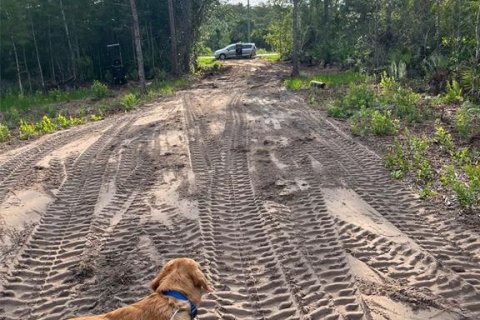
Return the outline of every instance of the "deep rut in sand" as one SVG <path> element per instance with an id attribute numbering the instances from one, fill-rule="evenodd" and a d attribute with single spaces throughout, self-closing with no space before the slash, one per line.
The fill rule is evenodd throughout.
<path id="1" fill-rule="evenodd" d="M 343 133 L 298 97 L 282 88 L 282 80 L 287 74 L 287 66 L 256 60 L 230 62 L 226 75 L 207 77 L 192 88 L 128 114 L 51 135 L 0 155 L 0 229 L 2 233 L 0 269 L 0 319 L 64 319 L 76 315 L 98 314 L 137 300 L 149 292 L 148 284 L 164 263 L 173 257 L 188 256 L 198 260 L 216 290 L 204 297 L 198 319 L 480 319 L 480 240 L 477 232 L 418 200 L 401 185 L 391 180 L 378 156 Z"/>

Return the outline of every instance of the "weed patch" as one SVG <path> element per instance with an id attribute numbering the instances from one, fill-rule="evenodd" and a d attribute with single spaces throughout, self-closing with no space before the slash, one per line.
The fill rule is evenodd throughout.
<path id="1" fill-rule="evenodd" d="M 329 116 L 339 118 L 348 118 L 352 116 L 357 112 L 363 109 L 367 109 L 374 108 L 376 104 L 375 95 L 372 89 L 368 85 L 364 84 L 362 85 L 355 85 L 349 88 L 344 98 L 336 101 L 329 107 L 328 112 Z M 366 117 L 367 110 L 364 110 L 362 115 L 360 115 L 358 120 Z"/>
<path id="2" fill-rule="evenodd" d="M 368 133 L 372 133 L 379 136 L 390 135 L 395 134 L 397 130 L 398 122 L 399 121 L 392 119 L 390 111 L 384 111 L 374 110 L 363 107 L 362 106 L 361 110 L 353 115 L 350 120 L 350 124 L 353 135 L 364 136 L 368 134 Z"/>
<path id="3" fill-rule="evenodd" d="M 39 123 L 37 123 L 37 130 L 45 134 L 48 134 L 53 132 L 56 131 L 57 127 L 57 126 L 49 117 L 45 115 Z"/>
<path id="4" fill-rule="evenodd" d="M 289 89 L 293 91 L 297 91 L 303 88 L 308 88 L 311 81 L 316 81 L 325 83 L 328 87 L 334 87 L 351 84 L 358 84 L 363 83 L 367 81 L 367 77 L 361 73 L 353 72 L 346 72 L 342 73 L 320 75 L 317 75 L 308 77 L 304 76 L 295 77 L 285 80 L 284 85 Z"/>
<path id="5" fill-rule="evenodd" d="M 0 123 L 0 142 L 4 142 L 7 141 L 10 137 L 10 131 L 7 125 Z"/>
<path id="6" fill-rule="evenodd" d="M 97 80 L 95 80 L 92 85 L 91 88 L 91 90 L 95 98 L 99 100 L 105 98 L 108 94 L 108 89 L 107 85 L 104 84 Z"/>
<path id="7" fill-rule="evenodd" d="M 437 122 L 435 126 L 435 132 L 434 139 L 439 145 L 442 150 L 448 152 L 446 153 L 451 153 L 454 149 L 454 144 L 452 136 L 446 129 Z"/>
<path id="8" fill-rule="evenodd" d="M 456 114 L 455 123 L 457 130 L 463 138 L 469 138 L 475 135 L 480 133 L 480 106 L 474 104 L 469 102 L 465 102 L 457 112 Z"/>
<path id="9" fill-rule="evenodd" d="M 122 109 L 125 111 L 129 111 L 133 109 L 140 103 L 140 99 L 134 94 L 130 93 L 122 97 L 121 102 Z"/>
<path id="10" fill-rule="evenodd" d="M 282 56 L 278 53 L 265 53 L 268 55 L 265 55 L 259 56 L 260 59 L 268 61 L 273 63 L 276 62 L 280 61 L 281 57 Z"/>
<path id="11" fill-rule="evenodd" d="M 19 132 L 21 141 L 22 140 L 27 140 L 36 136 L 37 136 L 38 132 L 37 134 L 36 126 L 33 124 L 25 122 L 26 121 L 21 120 L 20 123 Z"/>
<path id="12" fill-rule="evenodd" d="M 475 165 L 467 164 L 460 170 L 452 166 L 446 167 L 442 176 L 441 180 L 446 187 L 450 187 L 453 191 L 459 204 L 461 207 L 469 210 L 480 205 L 480 165 Z"/>

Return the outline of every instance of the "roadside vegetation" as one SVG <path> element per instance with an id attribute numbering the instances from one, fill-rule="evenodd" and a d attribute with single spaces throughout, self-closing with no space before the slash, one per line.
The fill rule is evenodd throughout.
<path id="1" fill-rule="evenodd" d="M 26 140 L 38 137 L 42 135 L 69 128 L 73 126 L 102 120 L 108 115 L 120 112 L 128 112 L 133 110 L 144 103 L 150 102 L 158 98 L 176 93 L 176 91 L 190 87 L 191 81 L 188 76 L 175 79 L 166 79 L 153 81 L 147 88 L 147 94 L 142 95 L 137 87 L 128 88 L 121 90 L 111 90 L 105 83 L 95 80 L 90 87 L 74 91 L 52 90 L 47 93 L 38 93 L 22 96 L 13 94 L 0 98 L 0 142 L 7 142 L 15 138 Z"/>
<path id="2" fill-rule="evenodd" d="M 201 56 L 197 58 L 198 71 L 199 73 L 203 73 L 213 71 L 217 71 L 222 67 L 224 66 L 224 62 L 216 60 L 215 57 L 211 56 Z"/>
<path id="3" fill-rule="evenodd" d="M 367 76 L 358 72 L 350 71 L 346 72 L 336 73 L 307 76 L 303 75 L 286 79 L 285 82 L 286 87 L 293 91 L 297 91 L 301 89 L 306 89 L 311 87 L 312 81 L 316 81 L 324 83 L 331 87 L 355 83 L 361 83 L 365 81 Z"/>
<path id="4" fill-rule="evenodd" d="M 352 135 L 357 136 L 383 152 L 385 164 L 393 179 L 405 179 L 414 184 L 421 198 L 426 199 L 438 199 L 450 206 L 457 205 L 467 212 L 480 208 L 480 153 L 477 141 L 480 134 L 480 105 L 471 101 L 472 97 L 464 94 L 463 87 L 455 80 L 450 81 L 442 94 L 432 95 L 427 92 L 417 93 L 410 87 L 417 82 L 397 79 L 385 71 L 378 77 L 352 72 L 342 72 L 290 78 L 285 81 L 285 86 L 291 90 L 305 92 L 311 105 L 323 107 L 328 116 L 336 119 L 351 131 Z M 311 81 L 323 82 L 327 85 L 326 89 L 319 89 L 311 85 Z"/>
<path id="5" fill-rule="evenodd" d="M 393 178 L 411 180 L 422 198 L 439 200 L 448 205 L 457 205 L 466 211 L 471 212 L 480 208 L 480 40 L 480 3 L 476 1 L 390 2 L 359 1 L 354 4 L 340 5 L 334 2 L 294 0 L 292 6 L 285 2 L 277 2 L 277 12 L 282 18 L 270 26 L 269 40 L 279 52 L 293 60 L 292 75 L 298 75 L 297 61 L 315 67 L 320 76 L 296 76 L 285 81 L 286 87 L 293 91 L 304 90 L 312 106 L 322 106 L 327 114 L 368 144 L 385 154 L 385 163 Z M 343 79 L 339 82 L 327 78 L 333 72 L 335 79 Z M 317 84 L 311 81 L 326 83 L 326 90 Z M 358 74 L 358 81 L 347 76 Z M 291 23 L 280 23 L 287 20 Z"/>

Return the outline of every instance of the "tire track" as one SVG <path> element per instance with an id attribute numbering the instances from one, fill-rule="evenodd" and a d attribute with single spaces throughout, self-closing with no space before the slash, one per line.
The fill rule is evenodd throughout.
<path id="1" fill-rule="evenodd" d="M 50 205 L 20 256 L 16 265 L 4 286 L 2 305 L 5 309 L 7 316 L 28 318 L 44 318 L 49 314 L 51 319 L 58 317 L 57 313 L 61 311 L 68 300 L 68 294 L 70 270 L 78 261 L 78 257 L 84 248 L 84 238 L 87 233 L 109 154 L 115 143 L 114 139 L 128 124 L 127 120 L 122 125 L 118 125 L 108 130 L 78 158 L 73 166 L 72 171 L 59 191 L 54 202 Z M 52 300 L 53 295 L 57 297 Z"/>
<path id="2" fill-rule="evenodd" d="M 300 251 L 285 229 L 289 229 L 284 222 L 276 219 L 257 203 L 252 187 L 246 154 L 248 137 L 247 128 L 238 98 L 234 98 L 230 104 L 224 133 L 221 138 L 224 144 L 220 149 L 201 150 L 197 140 L 191 140 L 192 162 L 195 161 L 195 153 L 202 153 L 201 159 L 205 159 L 204 154 L 208 154 L 212 182 L 210 186 L 209 199 L 200 205 L 200 222 L 209 256 L 214 258 L 210 268 L 217 269 L 211 272 L 217 288 L 212 301 L 208 301 L 208 305 L 215 306 L 222 320 L 234 317 L 244 319 L 336 319 L 341 314 L 330 311 L 331 299 L 321 299 L 323 293 L 318 291 L 322 284 L 309 262 L 293 259 Z M 351 303 L 343 315 L 352 318 L 361 318 L 363 313 L 356 314 Z M 335 302 L 347 304 L 348 296 Z M 239 273 L 232 277 L 232 270 L 245 270 Z M 198 167 L 203 168 L 208 165 L 203 160 Z M 213 315 L 207 314 L 204 319 L 213 319 Z M 205 137 L 209 134 L 202 131 L 200 136 Z M 213 141 L 202 145 L 216 145 Z"/>
<path id="3" fill-rule="evenodd" d="M 130 142 L 122 152 L 115 156 L 118 160 L 114 167 L 112 177 L 115 177 L 116 192 L 109 204 L 103 209 L 93 223 L 89 239 L 90 245 L 85 251 L 84 260 L 93 264 L 95 271 L 94 278 L 79 282 L 77 297 L 68 305 L 68 315 L 101 313 L 138 300 L 149 293 L 148 285 L 160 266 L 169 258 L 188 255 L 183 244 L 184 239 L 176 234 L 176 230 L 158 222 L 153 221 L 151 217 L 152 212 L 151 201 L 152 193 L 161 183 L 162 166 L 159 145 L 154 142 L 165 126 L 162 121 L 132 132 Z M 162 203 L 162 209 L 169 212 L 173 209 Z M 177 109 L 173 108 L 164 113 L 165 118 Z"/>
<path id="4" fill-rule="evenodd" d="M 440 295 L 446 298 L 454 297 L 461 301 L 460 306 L 469 311 L 476 318 L 480 313 L 480 293 L 479 289 L 480 271 L 479 258 L 475 252 L 465 248 L 476 249 L 478 239 L 471 234 L 457 228 L 446 228 L 443 222 L 429 218 L 427 223 L 428 214 L 424 213 L 425 207 L 400 185 L 391 180 L 379 159 L 374 155 L 337 132 L 326 122 L 319 118 L 315 118 L 306 111 L 302 114 L 305 119 L 320 138 L 305 148 L 314 159 L 327 167 L 336 169 L 337 180 L 356 191 L 362 198 L 394 225 L 421 246 L 426 252 L 430 252 L 438 263 L 446 266 L 451 274 L 456 275 L 446 284 L 439 283 L 441 290 Z M 464 240 L 463 245 L 457 243 L 455 239 Z"/>
<path id="5" fill-rule="evenodd" d="M 34 142 L 34 146 L 30 147 L 0 164 L 0 202 L 4 200 L 10 189 L 14 188 L 19 182 L 23 178 L 29 174 L 33 169 L 35 163 L 44 156 L 59 147 L 79 139 L 88 134 L 92 131 L 108 125 L 115 121 L 112 119 L 104 120 L 104 121 L 86 125 L 80 128 L 73 128 L 67 131 L 56 133 L 49 137 L 45 137 L 45 141 L 37 143 Z"/>

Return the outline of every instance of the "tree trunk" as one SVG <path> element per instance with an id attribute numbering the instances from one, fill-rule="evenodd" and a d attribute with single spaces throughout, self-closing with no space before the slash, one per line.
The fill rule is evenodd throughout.
<path id="1" fill-rule="evenodd" d="M 26 57 L 25 46 L 22 46 L 23 56 L 25 71 L 26 72 L 29 86 L 29 92 L 31 92 L 33 91 L 32 86 L 31 76 L 28 65 Z"/>
<path id="2" fill-rule="evenodd" d="M 441 2 L 440 0 L 436 0 L 435 3 L 436 10 L 435 11 L 435 26 L 436 30 L 435 31 L 436 49 L 439 49 L 441 45 L 442 38 L 441 29 Z"/>
<path id="3" fill-rule="evenodd" d="M 71 59 L 72 69 L 73 78 L 76 79 L 76 64 L 75 53 L 72 45 L 71 38 L 65 13 L 63 5 L 63 0 L 59 0 L 62 17 L 63 21 L 69 49 L 69 51 Z"/>
<path id="4" fill-rule="evenodd" d="M 177 55 L 178 57 L 177 49 L 177 45 L 176 28 L 175 24 L 174 13 L 173 0 L 168 0 L 169 19 L 170 27 L 171 51 L 171 55 L 172 73 L 176 75 L 178 74 L 178 68 Z"/>
<path id="5" fill-rule="evenodd" d="M 394 1 L 392 0 L 386 0 L 384 5 L 385 19 L 385 33 L 380 37 L 382 38 L 381 43 L 383 46 L 385 54 L 387 57 L 391 49 L 393 45 L 394 47 L 394 40 L 393 38 L 394 34 L 393 30 L 394 30 L 392 19 L 393 20 L 394 5 Z"/>
<path id="6" fill-rule="evenodd" d="M 53 53 L 52 45 L 51 30 L 51 24 L 49 20 L 49 31 L 48 29 L 49 35 L 48 33 L 49 39 L 49 49 L 51 68 L 51 80 L 53 84 L 56 84 L 56 80 L 55 63 Z"/>
<path id="7" fill-rule="evenodd" d="M 130 4 L 132 16 L 133 23 L 134 37 L 136 53 L 139 79 L 142 93 L 146 93 L 145 73 L 144 70 L 144 62 L 141 44 L 140 30 L 137 10 L 135 0 L 130 0 Z"/>
<path id="8" fill-rule="evenodd" d="M 33 22 L 31 18 L 30 16 L 32 33 L 34 44 L 36 55 L 37 63 L 39 71 L 40 79 L 42 88 L 45 92 L 45 85 L 42 67 L 41 64 L 39 53 L 38 46 L 35 33 Z"/>
<path id="9" fill-rule="evenodd" d="M 299 1 L 301 0 L 293 0 L 293 9 L 292 26 L 293 40 L 292 61 L 293 63 L 292 76 L 298 76 L 299 74 L 299 52 L 300 48 L 299 15 Z"/>
<path id="10" fill-rule="evenodd" d="M 18 82 L 20 93 L 23 97 L 24 93 L 23 84 L 22 84 L 20 68 L 18 56 L 17 47 L 12 37 L 11 39 L 13 46 L 15 59 L 17 72 Z"/>
<path id="11" fill-rule="evenodd" d="M 477 11 L 477 16 L 476 35 L 476 57 L 475 57 L 477 65 L 478 64 L 480 64 L 480 5 Z"/>
<path id="12" fill-rule="evenodd" d="M 150 22 L 149 27 L 147 30 L 149 30 L 149 35 L 150 51 L 152 62 L 152 69 L 155 74 L 156 63 L 155 58 L 155 43 L 153 37 L 153 30 L 152 25 Z"/>
<path id="13" fill-rule="evenodd" d="M 247 37 L 249 44 L 251 41 L 251 13 L 250 0 L 247 0 L 247 12 L 248 18 L 247 16 L 248 21 L 247 30 Z"/>
<path id="14" fill-rule="evenodd" d="M 330 4 L 331 0 L 324 0 L 324 26 L 329 26 L 330 20 Z"/>

